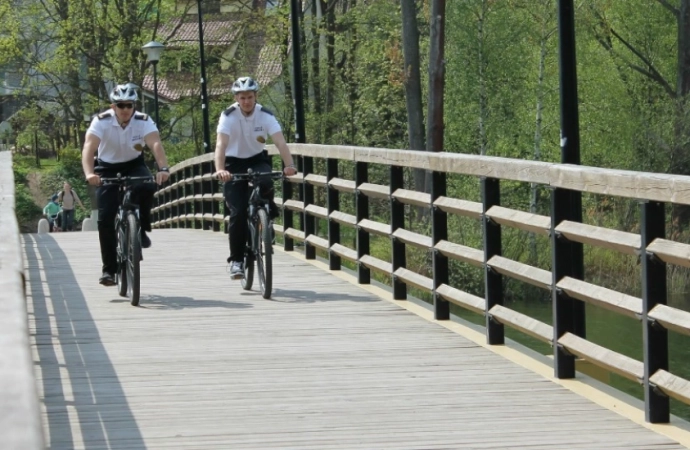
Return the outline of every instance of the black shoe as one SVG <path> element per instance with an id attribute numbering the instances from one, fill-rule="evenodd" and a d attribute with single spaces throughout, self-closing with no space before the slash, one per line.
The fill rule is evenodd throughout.
<path id="1" fill-rule="evenodd" d="M 151 241 L 146 232 L 142 230 L 141 235 L 141 244 L 142 248 L 147 248 L 151 247 Z"/>
<path id="2" fill-rule="evenodd" d="M 103 273 L 99 280 L 99 283 L 104 286 L 114 286 L 116 283 L 113 275 L 107 272 L 103 272 Z"/>
<path id="3" fill-rule="evenodd" d="M 273 220 L 279 217 L 281 212 L 274 201 L 269 201 L 269 219 Z"/>

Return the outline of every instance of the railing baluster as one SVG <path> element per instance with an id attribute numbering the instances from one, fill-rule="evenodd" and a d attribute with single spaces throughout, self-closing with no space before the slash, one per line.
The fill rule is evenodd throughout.
<path id="1" fill-rule="evenodd" d="M 184 180 L 182 188 L 183 189 L 182 196 L 184 200 L 183 210 L 186 218 L 182 221 L 182 228 L 188 228 L 187 215 L 192 213 L 193 205 L 186 199 L 189 195 L 193 195 L 193 185 L 187 182 L 188 179 L 193 176 L 192 173 L 191 167 L 186 167 Z M 193 222 L 191 227 L 193 229 Z"/>
<path id="2" fill-rule="evenodd" d="M 339 192 L 333 187 L 327 184 L 327 209 L 329 214 L 328 223 L 328 235 L 329 247 L 340 243 L 340 224 L 334 220 L 330 218 L 330 214 L 334 211 L 338 211 L 340 207 L 339 196 Z M 327 158 L 327 182 L 334 178 L 338 177 L 338 159 L 332 158 Z M 341 260 L 340 256 L 329 250 L 329 266 L 330 270 L 341 270 Z"/>
<path id="3" fill-rule="evenodd" d="M 392 195 L 396 190 L 404 188 L 404 173 L 402 167 L 394 166 L 390 166 L 390 197 L 391 219 L 391 234 L 395 232 L 398 228 L 404 228 L 404 204 L 396 200 Z M 405 243 L 391 236 L 392 248 L 392 271 L 394 272 L 399 268 L 406 268 L 406 250 Z M 394 299 L 403 300 L 407 298 L 407 285 L 402 281 L 397 279 L 392 273 L 393 295 Z"/>
<path id="4" fill-rule="evenodd" d="M 194 164 L 192 168 L 192 195 L 194 196 L 193 201 L 193 212 L 192 227 L 194 229 L 203 229 L 203 223 L 196 218 L 197 214 L 201 212 L 202 208 L 201 203 L 196 196 L 201 193 L 201 182 L 197 181 L 196 177 L 200 175 L 200 164 Z"/>
<path id="5" fill-rule="evenodd" d="M 557 378 L 575 378 L 575 357 L 567 352 L 557 342 L 560 337 L 569 332 L 579 335 L 584 335 L 584 315 L 583 304 L 578 300 L 571 298 L 555 286 L 561 279 L 566 276 L 582 280 L 581 264 L 577 254 L 582 255 L 582 245 L 574 242 L 569 241 L 554 230 L 564 220 L 571 220 L 573 216 L 572 209 L 574 205 L 571 196 L 571 191 L 557 188 L 552 191 L 551 200 L 551 240 L 552 262 L 552 289 L 554 344 L 554 373 Z"/>
<path id="6" fill-rule="evenodd" d="M 444 172 L 438 172 L 434 171 L 430 173 L 432 178 L 431 193 L 431 198 L 432 240 L 433 245 L 436 245 L 440 240 L 448 240 L 447 213 L 438 208 L 433 205 L 434 201 L 440 197 L 446 195 L 447 186 L 446 175 Z M 434 308 L 434 315 L 436 320 L 448 320 L 450 316 L 449 302 L 443 299 L 436 291 L 438 287 L 449 282 L 449 269 L 448 258 L 440 252 L 432 249 L 434 290 L 433 294 Z"/>
<path id="7" fill-rule="evenodd" d="M 502 240 L 500 224 L 493 222 L 485 213 L 493 206 L 500 206 L 500 179 L 482 177 L 481 185 L 483 212 L 482 216 L 483 234 L 486 311 L 485 309 L 487 343 L 493 345 L 504 344 L 504 325 L 491 318 L 489 311 L 495 305 L 503 305 L 503 294 L 502 275 L 489 267 L 487 263 L 492 256 L 502 256 Z"/>
<path id="8" fill-rule="evenodd" d="M 203 215 L 209 210 L 207 203 L 204 199 L 203 195 L 211 191 L 207 188 L 208 182 L 203 180 L 203 177 L 199 184 L 201 199 L 199 203 L 200 204 L 201 222 L 201 229 L 206 231 L 207 227 L 206 220 Z M 202 176 L 208 172 L 208 162 L 204 162 L 199 165 L 200 169 L 199 174 Z"/>
<path id="9" fill-rule="evenodd" d="M 314 186 L 303 179 L 302 182 L 301 188 L 303 192 L 303 200 L 302 227 L 305 239 L 310 235 L 315 233 L 315 219 L 316 218 L 306 213 L 306 207 L 314 203 Z M 314 164 L 313 157 L 303 157 L 302 160 L 303 165 L 302 170 L 304 177 L 314 172 Z M 305 241 L 304 244 L 306 259 L 315 259 L 316 255 L 315 247 Z"/>
<path id="10" fill-rule="evenodd" d="M 223 190 L 218 187 L 222 187 L 222 183 L 218 179 L 212 178 L 209 183 L 210 193 L 214 197 L 211 201 L 213 218 L 213 231 L 216 232 L 220 231 L 222 223 L 216 220 L 215 216 L 221 213 L 225 208 L 221 209 L 221 205 L 225 202 L 222 200 L 218 201 L 215 199 L 215 194 Z M 215 166 L 213 161 L 211 161 L 209 167 L 209 173 L 215 173 Z"/>
<path id="11" fill-rule="evenodd" d="M 180 204 L 179 199 L 184 196 L 184 183 L 178 183 L 174 190 L 174 200 L 178 202 L 174 205 L 174 217 L 179 219 L 173 221 L 173 228 L 184 228 L 184 224 L 179 218 L 181 214 L 185 211 L 185 204 Z M 177 173 L 179 174 L 178 182 L 184 180 L 186 175 L 186 167 Z"/>
<path id="12" fill-rule="evenodd" d="M 284 251 L 290 251 L 294 250 L 294 242 L 292 238 L 288 237 L 285 233 L 288 229 L 294 227 L 294 220 L 293 211 L 283 205 L 282 212 L 284 236 L 283 234 L 284 244 Z M 282 195 L 283 203 L 292 198 L 293 194 L 293 188 L 292 184 L 288 179 L 284 178 L 282 181 Z M 295 157 L 295 161 L 299 163 L 299 158 Z M 282 167 L 285 167 L 284 162 Z"/>
<path id="13" fill-rule="evenodd" d="M 356 213 L 356 219 L 357 223 L 364 219 L 369 219 L 369 198 L 363 193 L 356 189 L 355 193 Z M 370 236 L 367 230 L 357 226 L 357 253 L 358 259 L 370 253 Z M 357 187 L 363 183 L 368 182 L 368 163 L 364 162 L 355 162 L 355 186 Z M 358 283 L 363 284 L 370 284 L 370 269 L 361 263 L 358 263 Z"/>
<path id="14" fill-rule="evenodd" d="M 666 218 L 664 203 L 658 202 L 642 202 L 641 207 L 641 248 L 642 270 L 643 325 L 644 381 L 645 413 L 646 421 L 652 423 L 668 423 L 670 419 L 670 402 L 668 397 L 656 390 L 649 380 L 652 375 L 659 370 L 669 370 L 668 332 L 664 327 L 656 325 L 654 321 L 649 319 L 648 314 L 656 305 L 667 305 L 667 270 L 666 263 L 657 259 L 645 249 L 657 238 L 665 239 L 665 222 Z"/>

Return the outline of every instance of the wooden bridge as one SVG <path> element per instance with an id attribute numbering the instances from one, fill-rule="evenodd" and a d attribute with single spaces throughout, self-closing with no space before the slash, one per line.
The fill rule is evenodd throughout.
<path id="1" fill-rule="evenodd" d="M 8 153 L 0 153 L 0 381 L 2 449 L 153 449 L 384 448 L 407 449 L 569 448 L 672 449 L 690 447 L 690 426 L 668 414 L 668 397 L 687 401 L 687 381 L 668 369 L 667 331 L 688 333 L 688 313 L 666 306 L 666 291 L 651 296 L 646 282 L 641 299 L 615 292 L 568 275 L 556 276 L 561 261 L 554 261 L 549 271 L 500 255 L 500 224 L 572 243 L 601 246 L 643 258 L 643 276 L 665 286 L 655 266 L 690 265 L 688 245 L 660 237 L 645 203 L 640 234 L 573 223 L 501 206 L 492 192 L 503 179 L 648 200 L 654 207 L 666 203 L 690 204 L 690 178 L 625 172 L 462 155 L 432 155 L 390 150 L 294 145 L 293 152 L 301 156 L 302 172 L 288 181 L 283 190 L 285 249 L 276 248 L 274 299 L 264 301 L 258 293 L 244 291 L 226 275 L 227 236 L 220 232 L 225 219 L 206 155 L 175 166 L 171 183 L 159 192 L 153 247 L 144 253 L 141 308 L 133 308 L 112 289 L 97 285 L 100 267 L 96 232 L 18 235 L 13 210 L 13 186 Z M 575 319 L 580 302 L 639 318 L 645 338 L 645 361 L 637 361 L 589 342 Z M 440 173 L 482 177 L 483 202 L 446 197 L 445 193 L 419 194 L 404 189 L 402 167 L 422 167 Z M 554 324 L 544 324 L 510 309 L 501 300 L 503 275 L 553 291 Z M 584 360 L 641 383 L 646 402 L 636 401 L 574 370 L 574 360 Z M 439 212 L 478 218 L 485 237 L 483 250 L 451 241 Z M 484 269 L 488 279 L 484 299 L 452 285 L 450 258 Z M 404 228 L 399 221 L 404 204 L 435 206 L 431 237 Z M 554 345 L 554 358 L 544 357 L 504 339 L 506 325 Z M 406 269 L 406 246 L 430 252 L 433 264 L 426 273 Z M 448 314 L 450 304 L 485 314 L 488 326 L 480 329 Z M 390 203 L 390 224 L 370 219 L 368 197 Z M 369 233 L 391 240 L 390 262 L 370 252 Z M 389 168 L 387 186 L 367 178 L 372 165 Z M 337 160 L 353 165 L 355 181 L 339 177 Z M 433 306 L 408 296 L 410 288 L 433 294 Z M 314 170 L 314 156 L 326 157 L 326 175 Z M 389 276 L 390 286 L 374 282 L 369 271 Z M 352 226 L 357 238 L 351 243 L 339 226 Z M 319 205 L 313 188 L 323 189 L 326 206 Z M 303 250 L 294 251 L 294 240 L 304 242 Z M 326 238 L 313 216 L 326 225 Z M 574 317 L 562 321 L 562 307 Z M 293 199 L 292 186 L 297 185 L 302 192 Z M 290 211 L 298 216 L 300 226 L 294 226 Z"/>

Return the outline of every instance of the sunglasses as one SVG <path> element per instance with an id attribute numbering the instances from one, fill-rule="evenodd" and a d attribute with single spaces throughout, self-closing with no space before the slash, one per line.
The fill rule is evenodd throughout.
<path id="1" fill-rule="evenodd" d="M 120 109 L 132 109 L 133 107 L 133 103 L 117 103 L 116 106 Z"/>

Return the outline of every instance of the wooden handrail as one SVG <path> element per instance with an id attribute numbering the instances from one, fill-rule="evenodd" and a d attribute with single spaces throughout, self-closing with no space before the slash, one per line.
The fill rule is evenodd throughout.
<path id="1" fill-rule="evenodd" d="M 690 176 L 648 173 L 475 155 L 361 147 L 306 144 L 289 144 L 292 155 L 349 162 L 356 167 L 356 181 L 348 179 L 336 170 L 324 175 L 313 172 L 311 166 L 289 179 L 286 189 L 297 183 L 304 189 L 317 187 L 327 192 L 328 207 L 314 204 L 311 196 L 296 200 L 289 194 L 277 199 L 278 206 L 289 213 L 301 213 L 302 221 L 318 219 L 328 222 L 328 239 L 317 236 L 314 228 L 298 229 L 276 225 L 276 232 L 287 238 L 292 249 L 292 239 L 304 242 L 307 250 L 319 249 L 328 255 L 332 269 L 340 267 L 340 258 L 357 264 L 360 282 L 369 283 L 369 270 L 389 276 L 395 299 L 405 298 L 404 286 L 412 286 L 432 294 L 435 308 L 444 301 L 489 317 L 487 335 L 497 322 L 552 344 L 555 334 L 562 334 L 554 348 L 568 359 L 576 355 L 632 380 L 644 378 L 644 364 L 597 345 L 567 329 L 560 332 L 556 320 L 552 327 L 501 305 L 503 293 L 494 287 L 501 285 L 502 276 L 551 291 L 553 296 L 575 302 L 583 302 L 643 321 L 644 325 L 690 335 L 690 314 L 652 301 L 646 313 L 644 305 L 649 293 L 638 298 L 577 279 L 577 275 L 555 277 L 551 271 L 506 258 L 500 252 L 500 226 L 546 237 L 554 248 L 557 242 L 572 242 L 653 260 L 651 264 L 674 264 L 690 268 L 690 245 L 665 239 L 662 234 L 648 235 L 640 224 L 640 234 L 580 223 L 570 220 L 555 221 L 552 217 L 502 206 L 497 195 L 500 180 L 529 183 L 561 191 L 565 189 L 586 193 L 622 197 L 658 203 L 690 204 Z M 197 226 L 198 221 L 228 221 L 222 214 L 189 214 L 200 204 L 211 201 L 223 204 L 222 195 L 196 190 L 195 184 L 207 179 L 195 166 L 211 163 L 213 155 L 207 154 L 184 161 L 171 169 L 171 183 L 156 194 L 158 201 L 155 212 L 163 217 L 154 226 Z M 405 205 L 428 209 L 445 224 L 445 214 L 479 219 L 485 235 L 491 230 L 494 241 L 482 250 L 450 241 L 447 230 L 439 233 L 433 222 L 431 236 L 405 229 L 400 210 Z M 483 202 L 449 197 L 444 186 L 433 195 L 405 189 L 400 177 L 403 168 L 425 169 L 435 173 L 455 174 L 481 178 Z M 448 260 L 460 261 L 483 269 L 486 283 L 486 299 L 465 292 L 448 283 Z M 670 373 L 655 376 L 662 392 L 689 403 L 688 382 Z M 405 249 L 407 245 L 428 251 L 434 262 L 427 276 L 405 267 Z M 369 235 L 391 239 L 392 251 L 391 262 L 369 254 Z M 390 204 L 392 222 L 383 223 L 368 216 L 370 199 Z M 366 174 L 367 164 L 390 166 L 390 186 L 371 182 Z M 340 225 L 356 230 L 356 250 L 340 243 Z M 339 194 L 354 197 L 356 214 L 339 210 Z M 446 274 L 438 278 L 434 273 L 438 261 Z M 269 146 L 269 154 L 277 154 L 276 148 Z M 490 195 L 484 190 L 487 185 L 494 189 Z M 500 344 L 502 337 L 491 342 Z M 497 229 L 499 245 L 495 246 Z"/>
<path id="2" fill-rule="evenodd" d="M 3 449 L 40 449 L 44 448 L 39 402 L 37 392 L 33 361 L 30 348 L 24 285 L 24 270 L 19 229 L 15 212 L 15 192 L 11 153 L 7 151 L 0 151 L 0 235 L 4 237 L 0 241 L 0 328 L 2 335 L 0 343 L 0 429 Z"/>

